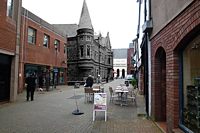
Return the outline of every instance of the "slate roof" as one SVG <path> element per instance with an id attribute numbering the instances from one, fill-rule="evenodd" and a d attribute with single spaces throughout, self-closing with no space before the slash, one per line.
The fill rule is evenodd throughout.
<path id="1" fill-rule="evenodd" d="M 78 25 L 76 24 L 53 24 L 53 26 L 57 28 L 57 29 L 61 31 L 66 35 L 69 37 L 75 37 L 77 34 Z"/>
<path id="2" fill-rule="evenodd" d="M 110 41 L 109 32 L 108 32 L 106 37 L 102 37 L 101 33 L 94 35 L 94 39 L 98 41 L 101 46 L 106 47 L 110 49 L 111 49 L 111 45 Z"/>
<path id="3" fill-rule="evenodd" d="M 85 0 L 84 0 L 82 9 L 81 16 L 79 22 L 78 29 L 84 29 L 84 28 L 88 29 L 92 29 L 93 31 L 93 28 L 91 20 L 88 9 L 87 5 Z"/>
<path id="4" fill-rule="evenodd" d="M 112 49 L 113 53 L 113 59 L 127 59 L 127 49 L 123 48 L 124 49 Z"/>

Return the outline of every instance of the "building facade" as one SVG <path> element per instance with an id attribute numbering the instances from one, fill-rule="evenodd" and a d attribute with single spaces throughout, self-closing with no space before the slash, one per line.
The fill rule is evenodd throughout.
<path id="1" fill-rule="evenodd" d="M 58 30 L 52 25 L 43 20 L 29 11 L 23 8 L 22 7 L 21 18 L 21 44 L 20 51 L 19 74 L 19 89 L 18 91 L 20 92 L 24 90 L 25 78 L 31 73 L 35 73 L 37 77 L 38 80 L 41 76 L 42 77 L 43 85 L 45 89 L 47 85 L 53 86 L 60 84 L 66 84 L 67 82 L 67 76 L 66 78 L 67 70 L 67 53 L 66 55 L 67 40 L 66 35 L 61 32 Z"/>
<path id="2" fill-rule="evenodd" d="M 134 48 L 134 44 L 132 43 L 130 43 L 129 46 L 127 53 L 127 74 L 132 74 L 132 76 L 135 72 L 133 71 L 135 71 L 134 66 L 134 52 L 135 54 Z"/>
<path id="3" fill-rule="evenodd" d="M 109 36 L 109 32 L 106 37 L 102 37 L 101 33 L 98 35 L 94 35 L 94 31 L 89 13 L 86 2 L 84 0 L 83 4 L 82 11 L 78 25 L 74 24 L 55 24 L 54 26 L 58 28 L 64 32 L 68 37 L 67 53 L 68 57 L 68 80 L 69 84 L 78 81 L 84 82 L 88 76 L 88 75 L 92 75 L 95 80 L 99 74 L 101 76 L 103 80 L 107 78 L 112 78 L 113 76 L 112 68 L 113 66 L 113 54 L 111 50 L 111 45 Z"/>
<path id="4" fill-rule="evenodd" d="M 113 64 L 114 74 L 114 78 L 125 78 L 125 77 L 127 74 L 127 63 L 128 49 L 124 48 L 122 49 L 112 49 L 113 51 Z"/>
<path id="5" fill-rule="evenodd" d="M 21 0 L 2 0 L 4 1 L 0 1 L 0 14 L 1 18 L 0 25 L 0 72 L 0 102 L 9 101 L 15 101 L 17 96 L 18 80 L 18 69 L 19 55 L 20 35 L 20 20 L 21 16 L 20 12 L 21 8 Z"/>
<path id="6" fill-rule="evenodd" d="M 150 9 L 150 19 L 146 19 L 145 23 L 146 22 L 152 19 L 152 25 L 153 29 L 151 31 L 147 30 L 151 27 L 147 27 L 144 29 L 145 37 L 143 45 L 143 56 L 150 55 L 150 59 L 146 58 L 149 62 L 145 62 L 147 69 L 151 76 L 151 78 L 147 77 L 148 82 L 151 83 L 151 94 L 148 95 L 151 97 L 151 110 L 149 115 L 157 122 L 165 122 L 167 127 L 166 131 L 170 133 L 181 129 L 182 131 L 187 132 L 200 132 L 200 128 L 199 109 L 199 92 L 200 84 L 199 79 L 200 75 L 200 65 L 198 59 L 200 56 L 200 13 L 199 15 L 200 7 L 200 0 L 178 0 L 174 2 L 162 0 L 152 0 L 147 2 L 146 6 Z"/>

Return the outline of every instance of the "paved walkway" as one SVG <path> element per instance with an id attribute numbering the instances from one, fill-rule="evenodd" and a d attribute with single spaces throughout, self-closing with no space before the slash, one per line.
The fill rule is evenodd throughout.
<path id="1" fill-rule="evenodd" d="M 143 115 L 137 116 L 144 113 L 144 101 L 143 96 L 138 95 L 138 103 L 137 108 L 134 104 L 127 106 L 121 106 L 111 103 L 107 99 L 108 105 L 108 113 L 107 111 L 108 118 L 106 123 L 104 120 L 104 112 L 97 112 L 97 116 L 94 122 L 92 120 L 92 113 L 93 103 L 84 103 L 84 93 L 83 86 L 76 89 L 72 86 L 58 86 L 56 90 L 51 91 L 42 93 L 40 92 L 36 92 L 35 99 L 34 101 L 25 102 L 25 93 L 19 94 L 17 102 L 0 105 L 0 133 L 161 133 L 161 131 L 152 121 L 148 120 Z M 105 91 L 109 96 L 108 86 L 114 87 L 125 81 L 121 79 L 117 79 L 104 85 Z M 75 91 L 79 109 L 85 113 L 82 115 L 72 115 L 72 111 L 76 110 L 74 95 Z"/>

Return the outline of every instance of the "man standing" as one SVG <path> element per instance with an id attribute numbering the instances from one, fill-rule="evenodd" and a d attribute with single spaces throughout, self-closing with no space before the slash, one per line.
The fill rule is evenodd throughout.
<path id="1" fill-rule="evenodd" d="M 34 73 L 32 73 L 26 78 L 27 88 L 27 94 L 26 98 L 28 98 L 25 100 L 29 101 L 30 93 L 31 95 L 31 101 L 35 100 L 34 99 L 34 93 L 36 86 L 36 80 L 35 82 L 36 78 Z"/>

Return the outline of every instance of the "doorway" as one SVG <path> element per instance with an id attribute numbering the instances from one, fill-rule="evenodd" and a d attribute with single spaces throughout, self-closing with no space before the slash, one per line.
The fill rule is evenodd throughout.
<path id="1" fill-rule="evenodd" d="M 122 78 L 125 78 L 125 69 L 122 69 Z"/>
<path id="2" fill-rule="evenodd" d="M 166 122 L 166 55 L 165 50 L 161 47 L 157 50 L 155 58 L 155 93 L 155 117 L 156 121 L 161 122 Z"/>
<path id="3" fill-rule="evenodd" d="M 7 101 L 9 101 L 10 97 L 10 76 L 11 72 L 10 74 L 11 68 L 11 57 L 10 57 L 6 55 L 0 54 L 0 69 L 1 67 L 0 72 L 0 102 Z"/>

